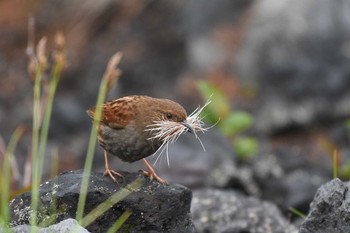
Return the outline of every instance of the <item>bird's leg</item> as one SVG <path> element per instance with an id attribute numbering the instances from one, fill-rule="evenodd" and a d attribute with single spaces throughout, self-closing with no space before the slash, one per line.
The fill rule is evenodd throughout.
<path id="1" fill-rule="evenodd" d="M 106 169 L 104 173 L 105 176 L 109 175 L 110 178 L 115 182 L 117 182 L 115 177 L 113 176 L 115 175 L 120 177 L 124 177 L 121 174 L 110 169 L 109 162 L 108 164 L 107 152 L 105 149 L 104 151 L 105 167 Z"/>
<path id="2" fill-rule="evenodd" d="M 143 159 L 143 161 L 145 164 L 148 170 L 148 172 L 144 171 L 144 173 L 145 175 L 150 177 L 150 179 L 151 179 L 155 178 L 158 182 L 162 184 L 166 184 L 167 182 L 161 178 L 156 174 L 154 170 L 151 166 L 146 160 L 147 159 Z"/>

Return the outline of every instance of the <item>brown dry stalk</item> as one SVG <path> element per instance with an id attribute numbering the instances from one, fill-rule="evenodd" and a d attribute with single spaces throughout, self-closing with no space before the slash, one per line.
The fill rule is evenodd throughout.
<path id="1" fill-rule="evenodd" d="M 54 47 L 53 59 L 55 63 L 63 66 L 67 64 L 66 57 L 66 43 L 65 38 L 62 32 L 61 33 L 60 31 L 55 34 L 54 41 L 55 49 Z"/>
<path id="2" fill-rule="evenodd" d="M 123 55 L 122 52 L 117 52 L 111 57 L 108 63 L 104 76 L 107 80 L 107 93 L 114 87 L 118 79 L 122 73 L 122 72 L 118 67 L 119 64 Z"/>

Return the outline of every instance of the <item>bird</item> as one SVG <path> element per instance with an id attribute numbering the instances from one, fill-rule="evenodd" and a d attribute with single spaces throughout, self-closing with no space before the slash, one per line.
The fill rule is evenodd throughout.
<path id="1" fill-rule="evenodd" d="M 104 150 L 105 170 L 104 175 L 109 177 L 116 182 L 115 176 L 123 177 L 121 174 L 111 169 L 108 160 L 108 153 L 118 157 L 123 161 L 131 163 L 142 159 L 148 170 L 143 173 L 152 179 L 156 179 L 160 184 L 166 184 L 166 181 L 158 176 L 152 167 L 145 158 L 153 154 L 163 146 L 170 141 L 172 142 L 185 132 L 190 132 L 195 133 L 195 130 L 200 129 L 200 124 L 192 118 L 188 118 L 186 110 L 178 103 L 168 99 L 156 98 L 144 95 L 130 95 L 112 101 L 108 101 L 99 106 L 101 109 L 101 115 L 97 130 L 97 140 L 99 144 Z M 97 107 L 95 106 L 87 110 L 87 115 L 94 120 Z"/>

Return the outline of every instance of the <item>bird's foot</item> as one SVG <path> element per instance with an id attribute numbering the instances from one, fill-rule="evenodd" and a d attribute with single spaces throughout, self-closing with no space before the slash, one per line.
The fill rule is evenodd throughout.
<path id="1" fill-rule="evenodd" d="M 149 171 L 143 171 L 144 175 L 150 178 L 151 180 L 156 179 L 159 183 L 163 184 L 167 184 L 167 182 L 163 179 L 159 177 L 156 173 L 152 173 Z"/>
<path id="2" fill-rule="evenodd" d="M 123 178 L 123 176 L 119 173 L 115 171 L 108 168 L 107 167 L 104 173 L 104 176 L 109 176 L 114 182 L 118 182 L 117 181 L 114 175 L 118 176 Z"/>
<path id="3" fill-rule="evenodd" d="M 148 169 L 148 171 L 143 171 L 145 176 L 146 176 L 150 177 L 151 180 L 156 179 L 159 183 L 163 184 L 167 184 L 167 182 L 163 179 L 158 176 L 155 172 L 154 170 L 148 162 L 144 159 L 143 160 Z"/>

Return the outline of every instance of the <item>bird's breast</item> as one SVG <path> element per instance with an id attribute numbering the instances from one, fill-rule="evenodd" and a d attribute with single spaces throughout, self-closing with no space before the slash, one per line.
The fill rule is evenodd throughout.
<path id="1" fill-rule="evenodd" d="M 136 161 L 151 155 L 157 151 L 161 144 L 161 142 L 157 140 L 150 140 L 148 134 L 144 132 L 138 132 L 133 126 L 129 125 L 121 129 L 117 129 L 111 128 L 106 125 L 101 124 L 99 131 L 98 141 L 101 146 L 110 153 L 118 157 L 123 161 L 132 162 Z"/>

